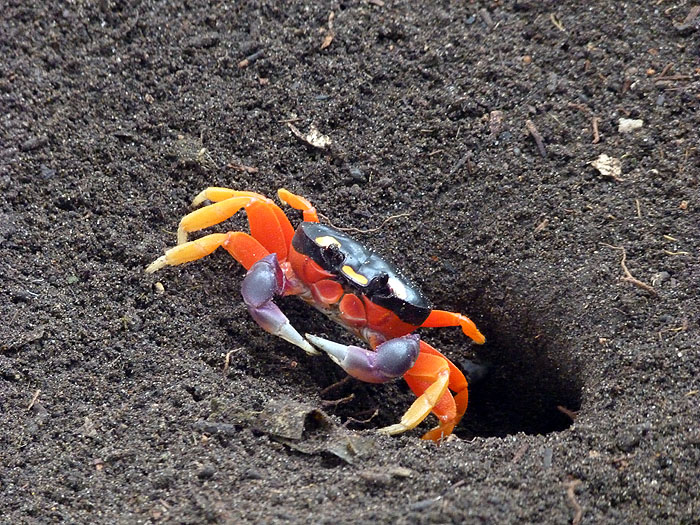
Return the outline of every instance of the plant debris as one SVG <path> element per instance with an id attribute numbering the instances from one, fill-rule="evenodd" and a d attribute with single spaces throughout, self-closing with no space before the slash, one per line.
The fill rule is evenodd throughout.
<path id="1" fill-rule="evenodd" d="M 608 156 L 607 154 L 601 154 L 596 160 L 589 162 L 593 167 L 598 170 L 601 175 L 612 178 L 617 181 L 624 180 L 620 178 L 621 172 L 621 163 L 620 159 Z"/>

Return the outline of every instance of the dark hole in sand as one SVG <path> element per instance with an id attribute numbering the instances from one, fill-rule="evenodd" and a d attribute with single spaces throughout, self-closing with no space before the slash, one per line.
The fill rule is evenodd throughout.
<path id="1" fill-rule="evenodd" d="M 570 414 L 579 410 L 581 402 L 581 378 L 576 353 L 554 322 L 554 328 L 543 324 L 542 316 L 533 315 L 533 309 L 519 308 L 509 310 L 501 305 L 496 309 L 481 309 L 492 313 L 479 315 L 480 310 L 472 304 L 471 313 L 488 335 L 488 342 L 482 347 L 472 345 L 465 349 L 459 347 L 460 333 L 443 329 L 421 331 L 425 340 L 444 351 L 459 368 L 468 372 L 472 366 L 469 361 L 486 366 L 486 371 L 480 379 L 470 381 L 470 401 L 467 413 L 454 433 L 461 438 L 469 439 L 475 436 L 505 436 L 522 432 L 528 434 L 544 434 L 565 430 L 573 423 Z M 403 380 L 390 385 L 371 385 L 352 380 L 326 395 L 325 399 L 336 399 L 354 393 L 353 399 L 329 410 L 343 420 L 368 418 L 378 408 L 380 413 L 365 425 L 352 424 L 350 428 L 364 429 L 379 428 L 396 422 L 415 398 Z M 435 417 L 429 416 L 428 420 L 419 427 L 423 432 L 435 424 Z M 326 381 L 340 380 L 345 376 L 339 369 L 336 375 L 330 370 L 332 379 L 326 374 Z"/>
<path id="2" fill-rule="evenodd" d="M 488 343 L 478 350 L 479 361 L 487 365 L 487 371 L 481 380 L 470 382 L 470 401 L 467 413 L 461 424 L 456 430 L 456 434 L 463 438 L 474 436 L 503 436 L 520 432 L 528 434 L 543 434 L 565 430 L 573 423 L 571 413 L 579 410 L 581 402 L 581 384 L 579 368 L 575 355 L 565 339 L 549 332 L 542 326 L 524 318 L 495 316 L 480 323 L 488 328 Z M 456 363 L 463 369 L 469 367 L 457 359 Z"/>
<path id="3" fill-rule="evenodd" d="M 445 353 L 468 376 L 470 383 L 470 399 L 467 413 L 454 432 L 462 439 L 493 436 L 500 437 L 519 433 L 544 434 L 565 430 L 573 423 L 571 413 L 580 409 L 582 383 L 575 342 L 567 341 L 566 311 L 539 308 L 520 299 L 500 299 L 497 304 L 491 303 L 486 299 L 473 296 L 460 298 L 454 305 L 457 311 L 468 312 L 487 336 L 487 343 L 482 346 L 470 344 L 457 328 L 422 329 L 420 334 L 426 341 Z M 351 379 L 321 395 L 324 400 L 331 401 L 354 395 L 349 401 L 322 407 L 326 412 L 338 416 L 349 428 L 360 430 L 375 429 L 395 423 L 416 398 L 403 380 L 379 386 Z M 300 331 L 315 333 L 346 344 L 357 344 L 357 340 L 340 327 L 295 298 L 278 299 L 278 303 Z M 317 384 L 319 392 L 346 377 L 345 373 L 329 360 L 313 358 L 305 361 L 303 375 Z M 487 366 L 482 378 L 473 381 L 469 376 L 470 361 Z M 416 432 L 425 432 L 437 423 L 431 414 Z M 368 420 L 363 424 L 353 420 Z M 296 351 L 290 348 L 291 356 Z"/>

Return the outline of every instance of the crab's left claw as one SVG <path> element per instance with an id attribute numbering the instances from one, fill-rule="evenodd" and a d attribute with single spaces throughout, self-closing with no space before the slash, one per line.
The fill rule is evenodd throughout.
<path id="1" fill-rule="evenodd" d="M 301 348 L 311 355 L 316 355 L 320 353 L 304 339 L 290 323 L 288 319 L 273 301 L 274 295 L 281 295 L 284 290 L 285 278 L 275 254 L 270 254 L 252 265 L 242 283 L 241 292 L 244 300 L 252 317 L 264 330 L 289 342 Z"/>
<path id="2" fill-rule="evenodd" d="M 411 334 L 389 340 L 379 345 L 372 351 L 356 346 L 348 346 L 306 333 L 306 339 L 315 346 L 323 350 L 340 366 L 350 375 L 365 382 L 376 383 L 383 383 L 402 376 L 414 365 L 420 350 L 419 336 Z"/>

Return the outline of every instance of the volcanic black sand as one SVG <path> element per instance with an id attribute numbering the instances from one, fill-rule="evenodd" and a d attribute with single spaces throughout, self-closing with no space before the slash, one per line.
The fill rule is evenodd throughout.
<path id="1" fill-rule="evenodd" d="M 0 317 L 0 521 L 9 523 L 72 522 L 517 523 L 696 523 L 700 522 L 699 188 L 700 9 L 685 1 L 517 2 L 188 2 L 28 2 L 4 1 L 0 26 Z M 175 230 L 195 194 L 212 184 L 274 195 L 281 186 L 308 197 L 323 215 L 399 265 L 439 307 L 469 314 L 489 339 L 477 348 L 456 328 L 421 330 L 422 336 L 472 373 L 470 408 L 454 436 L 440 445 L 418 439 L 436 420 L 395 438 L 375 430 L 396 422 L 415 397 L 402 380 L 382 386 L 340 381 L 345 374 L 325 356 L 312 357 L 261 330 L 249 317 L 238 292 L 245 271 L 223 251 L 196 263 L 147 275 L 143 268 L 175 243 Z M 352 337 L 295 298 L 278 301 L 299 330 L 349 342 Z M 313 128 L 332 142 L 315 146 L 303 140 Z M 246 229 L 245 217 L 237 217 L 217 229 Z"/>

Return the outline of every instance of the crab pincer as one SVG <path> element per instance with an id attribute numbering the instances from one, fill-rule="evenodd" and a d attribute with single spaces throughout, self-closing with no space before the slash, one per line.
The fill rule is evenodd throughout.
<path id="1" fill-rule="evenodd" d="M 353 345 L 348 346 L 306 333 L 306 339 L 315 346 L 325 351 L 333 361 L 346 371 L 350 375 L 362 381 L 372 383 L 382 383 L 402 377 L 414 364 L 420 352 L 419 336 L 411 334 L 389 340 L 379 344 L 373 351 Z"/>
<path id="2" fill-rule="evenodd" d="M 275 254 L 270 254 L 254 264 L 247 273 L 241 285 L 241 294 L 251 316 L 264 330 L 289 342 L 301 348 L 311 355 L 316 355 L 320 353 L 305 340 L 291 324 L 286 316 L 273 301 L 274 296 L 282 296 L 285 289 L 285 277 Z"/>

